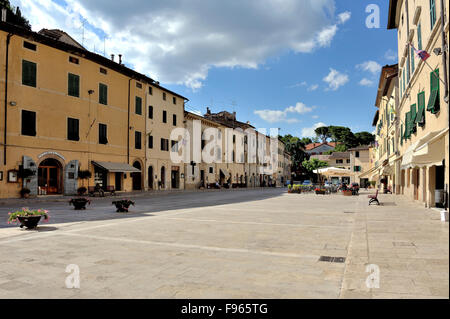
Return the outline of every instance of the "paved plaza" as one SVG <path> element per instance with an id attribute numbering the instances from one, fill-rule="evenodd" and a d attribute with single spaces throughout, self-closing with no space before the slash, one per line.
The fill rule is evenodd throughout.
<path id="1" fill-rule="evenodd" d="M 74 211 L 66 202 L 42 202 L 27 206 L 50 209 L 51 223 L 41 225 L 37 231 L 28 231 L 6 224 L 7 212 L 21 207 L 20 201 L 0 205 L 0 298 L 273 298 L 277 299 L 322 298 L 449 298 L 449 224 L 441 222 L 439 213 L 392 195 L 380 195 L 382 206 L 368 206 L 367 194 L 363 193 L 358 197 L 346 197 L 339 195 L 287 194 L 286 189 L 259 189 L 255 190 L 220 191 L 146 195 L 134 198 L 136 204 L 128 214 L 116 213 L 110 198 L 94 200 L 86 211 Z M 80 289 L 67 289 L 66 282 L 68 265 L 78 265 L 80 273 Z M 321 256 L 336 257 L 335 262 L 319 261 Z"/>

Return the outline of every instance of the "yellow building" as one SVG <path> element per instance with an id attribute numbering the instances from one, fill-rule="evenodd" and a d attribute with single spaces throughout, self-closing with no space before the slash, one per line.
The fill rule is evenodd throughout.
<path id="1" fill-rule="evenodd" d="M 448 16 L 443 22 L 444 13 L 448 13 L 449 8 L 442 8 L 442 4 L 448 5 L 448 1 L 426 0 L 409 1 L 405 0 L 390 0 L 388 29 L 397 29 L 399 60 L 398 69 L 400 98 L 397 115 L 400 124 L 398 133 L 399 139 L 398 149 L 401 159 L 397 191 L 414 200 L 420 201 L 428 207 L 443 205 L 445 192 L 448 199 L 449 177 L 449 115 L 448 92 L 448 59 L 449 25 Z M 413 47 L 409 43 L 419 50 L 425 50 L 430 56 L 425 62 L 415 54 Z"/>
<path id="2" fill-rule="evenodd" d="M 348 150 L 350 153 L 350 157 L 351 179 L 351 183 L 359 183 L 361 187 L 365 187 L 369 181 L 367 174 L 371 169 L 370 152 L 370 146 L 359 146 Z"/>
<path id="3" fill-rule="evenodd" d="M 39 33 L 24 30 L 6 23 L 0 23 L 0 83 L 0 95 L 5 102 L 0 109 L 0 146 L 2 150 L 0 157 L 0 197 L 18 197 L 22 187 L 29 188 L 32 195 L 75 194 L 79 186 L 93 186 L 98 184 L 105 189 L 109 186 L 119 191 L 144 190 L 147 163 L 153 152 L 146 152 L 147 132 L 151 131 L 152 123 L 147 120 L 147 105 L 152 102 L 157 108 L 164 107 L 148 94 L 153 86 L 154 93 L 177 97 L 179 104 L 169 113 L 178 114 L 182 126 L 184 98 L 162 87 L 151 79 L 109 59 L 86 50 L 63 31 L 55 30 L 44 30 Z M 79 170 L 91 172 L 92 177 L 86 180 L 78 179 Z"/>

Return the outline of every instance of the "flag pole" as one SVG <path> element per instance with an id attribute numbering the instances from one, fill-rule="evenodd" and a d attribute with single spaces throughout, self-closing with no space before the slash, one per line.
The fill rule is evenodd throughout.
<path id="1" fill-rule="evenodd" d="M 431 65 L 418 54 L 418 50 L 411 44 L 413 43 L 408 43 L 413 49 L 415 53 L 425 64 L 426 65 L 430 68 L 433 74 L 433 75 L 437 77 L 439 81 L 441 81 L 444 85 L 445 87 L 445 82 L 441 77 L 436 75 L 436 69 L 433 69 Z M 427 54 L 429 55 L 428 52 Z"/>

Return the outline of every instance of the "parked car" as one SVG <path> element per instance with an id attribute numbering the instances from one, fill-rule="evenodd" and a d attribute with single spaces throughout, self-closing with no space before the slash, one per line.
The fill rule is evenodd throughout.
<path id="1" fill-rule="evenodd" d="M 304 180 L 306 181 L 303 181 L 302 185 L 307 186 L 313 185 L 311 184 L 313 183 L 309 180 Z"/>

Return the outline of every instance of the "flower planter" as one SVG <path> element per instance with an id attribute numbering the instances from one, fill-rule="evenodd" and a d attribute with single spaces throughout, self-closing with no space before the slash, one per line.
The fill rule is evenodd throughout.
<path id="1" fill-rule="evenodd" d="M 343 195 L 346 196 L 352 196 L 353 195 L 351 190 L 346 190 L 348 191 L 343 191 Z"/>
<path id="2" fill-rule="evenodd" d="M 115 205 L 117 209 L 117 212 L 128 212 L 129 210 L 129 208 L 132 204 L 134 207 L 134 202 L 127 200 L 120 200 L 122 201 L 117 201 L 113 202 L 113 205 Z"/>
<path id="3" fill-rule="evenodd" d="M 68 203 L 71 205 L 73 205 L 75 210 L 85 210 L 88 203 L 90 204 L 90 200 L 83 198 L 75 198 L 77 199 L 73 199 Z"/>
<path id="4" fill-rule="evenodd" d="M 315 191 L 316 195 L 326 195 L 326 191 L 324 190 L 317 190 Z"/>
<path id="5" fill-rule="evenodd" d="M 28 229 L 35 229 L 39 223 L 39 220 L 40 222 L 42 216 L 30 216 L 26 217 L 18 217 L 19 222 L 21 223 L 20 228 L 26 227 Z"/>

